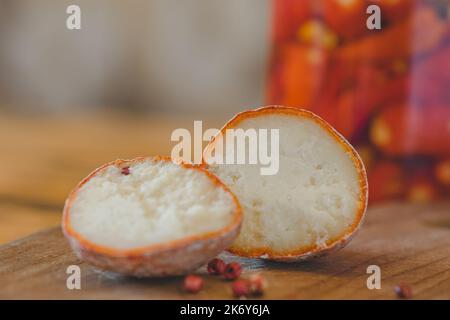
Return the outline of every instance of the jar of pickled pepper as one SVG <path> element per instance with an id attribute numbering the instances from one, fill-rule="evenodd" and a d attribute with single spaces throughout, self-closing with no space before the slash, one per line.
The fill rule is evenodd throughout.
<path id="1" fill-rule="evenodd" d="M 272 46 L 267 91 L 267 103 L 309 109 L 322 117 L 339 131 L 357 148 L 365 163 L 368 173 L 371 203 L 392 200 L 427 202 L 450 198 L 450 4 L 447 0 L 272 0 Z M 367 22 L 373 12 L 378 15 L 379 28 L 369 28 Z M 377 11 L 367 10 L 371 5 L 376 5 Z"/>

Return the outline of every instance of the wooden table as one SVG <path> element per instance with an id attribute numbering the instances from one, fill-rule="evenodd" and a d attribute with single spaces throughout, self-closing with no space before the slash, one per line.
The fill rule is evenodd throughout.
<path id="1" fill-rule="evenodd" d="M 96 166 L 116 158 L 130 158 L 141 155 L 169 154 L 171 149 L 170 132 L 177 127 L 192 127 L 192 119 L 171 119 L 159 117 L 154 119 L 126 119 L 116 116 L 68 119 L 36 119 L 0 118 L 0 168 L 0 242 L 4 243 L 50 226 L 59 226 L 63 202 L 70 189 L 83 177 Z M 330 256 L 298 264 L 269 263 L 258 260 L 239 259 L 229 255 L 224 256 L 228 260 L 239 260 L 245 267 L 244 277 L 254 272 L 260 272 L 267 278 L 269 286 L 264 298 L 273 299 L 329 299 L 333 298 L 354 299 L 396 299 L 393 289 L 397 283 L 406 282 L 412 286 L 415 298 L 434 299 L 450 299 L 450 202 L 428 205 L 393 204 L 372 208 L 362 229 L 349 246 Z M 77 260 L 68 246 L 58 227 L 55 227 L 0 246 L 0 298 L 61 298 L 66 299 L 89 298 L 184 299 L 224 299 L 231 298 L 230 283 L 206 275 L 206 288 L 199 295 L 188 295 L 180 289 L 181 278 L 153 279 L 135 279 L 97 270 Z M 73 263 L 81 267 L 81 290 L 68 290 L 66 286 L 66 268 Z M 370 291 L 365 284 L 368 276 L 366 272 L 368 265 L 379 265 L 382 275 L 382 289 Z M 208 122 L 209 126 L 217 127 L 224 119 Z M 203 268 L 198 273 L 206 273 Z"/>
<path id="2" fill-rule="evenodd" d="M 274 299 L 392 299 L 396 297 L 393 291 L 394 286 L 402 281 L 412 285 L 415 298 L 428 299 L 450 299 L 450 204 L 437 204 L 430 206 L 418 206 L 397 204 L 370 210 L 367 221 L 360 232 L 349 246 L 332 255 L 307 262 L 293 264 L 269 263 L 255 259 L 242 259 L 229 255 L 225 255 L 225 260 L 239 260 L 245 267 L 244 277 L 255 272 L 262 273 L 267 280 L 269 285 L 264 298 Z M 187 294 L 181 290 L 181 277 L 161 279 L 137 279 L 124 277 L 113 273 L 100 271 L 76 259 L 62 235 L 59 228 L 54 228 L 11 243 L 0 247 L 0 298 L 89 299 L 231 299 L 230 283 L 214 277 L 205 276 L 206 284 L 205 289 L 197 295 Z M 68 290 L 66 286 L 66 270 L 69 265 L 78 265 L 81 269 L 81 290 Z M 381 269 L 381 290 L 369 290 L 366 285 L 368 274 L 366 274 L 368 265 L 378 265 Z M 205 269 L 199 269 L 199 274 L 205 274 Z"/>

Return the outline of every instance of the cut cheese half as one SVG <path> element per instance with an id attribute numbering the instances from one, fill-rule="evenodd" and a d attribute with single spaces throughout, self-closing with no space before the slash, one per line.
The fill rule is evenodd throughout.
<path id="1" fill-rule="evenodd" d="M 204 160 L 210 171 L 218 176 L 238 198 L 242 207 L 244 219 L 241 233 L 230 249 L 233 254 L 249 257 L 258 257 L 282 261 L 296 261 L 319 255 L 341 247 L 347 243 L 361 224 L 366 211 L 368 195 L 368 188 L 365 168 L 360 158 L 352 146 L 324 120 L 306 110 L 276 106 L 270 106 L 238 114 L 225 125 L 217 136 L 213 138 L 204 151 Z M 214 163 L 216 155 L 223 153 L 223 162 L 229 152 L 234 152 L 236 159 L 240 148 L 247 147 L 247 160 L 250 159 L 250 139 L 240 144 L 227 142 L 227 129 L 259 130 L 266 129 L 268 138 L 272 129 L 278 129 L 279 135 L 278 151 L 279 167 L 277 173 L 270 175 L 261 175 L 261 164 L 246 164 Z M 268 155 L 273 141 L 269 140 Z"/>
<path id="2" fill-rule="evenodd" d="M 201 168 L 185 164 L 175 164 L 169 158 L 156 157 L 131 160 L 118 160 L 107 164 L 96 170 L 80 183 L 70 195 L 64 209 L 63 230 L 78 257 L 101 268 L 137 276 L 158 276 L 183 274 L 194 270 L 214 257 L 231 244 L 238 234 L 241 221 L 241 211 L 240 206 L 234 195 L 212 174 Z"/>

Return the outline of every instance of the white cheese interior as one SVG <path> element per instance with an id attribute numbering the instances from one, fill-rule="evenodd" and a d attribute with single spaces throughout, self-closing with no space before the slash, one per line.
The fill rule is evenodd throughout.
<path id="1" fill-rule="evenodd" d="M 131 165 L 129 175 L 122 175 L 121 168 L 114 166 L 100 172 L 82 187 L 73 203 L 70 214 L 71 223 L 75 231 L 91 241 L 97 244 L 119 248 L 130 248 L 166 242 L 206 232 L 218 230 L 232 222 L 233 212 L 236 208 L 231 195 L 215 184 L 202 172 L 195 170 L 183 168 L 170 162 L 156 162 L 147 161 Z"/>
<path id="2" fill-rule="evenodd" d="M 341 236 L 353 223 L 357 214 L 360 192 L 358 173 L 350 156 L 344 149 L 326 130 L 310 119 L 281 114 L 244 119 L 236 128 L 279 129 L 279 172 L 274 175 L 260 175 L 260 164 L 254 165 L 212 165 L 211 169 L 237 196 L 242 206 L 244 219 L 240 235 L 232 246 L 250 250 L 267 247 L 280 252 L 314 245 L 323 246 L 327 240 Z"/>

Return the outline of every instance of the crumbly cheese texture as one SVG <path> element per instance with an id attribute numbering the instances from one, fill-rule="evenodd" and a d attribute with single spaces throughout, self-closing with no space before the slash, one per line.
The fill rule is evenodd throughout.
<path id="1" fill-rule="evenodd" d="M 260 175 L 260 164 L 231 165 L 227 164 L 210 166 L 210 170 L 218 176 L 237 196 L 243 210 L 243 223 L 240 235 L 232 246 L 242 250 L 260 250 L 268 247 L 273 252 L 283 253 L 313 246 L 324 247 L 327 241 L 336 239 L 343 236 L 356 219 L 361 197 L 358 171 L 350 155 L 338 141 L 312 119 L 282 114 L 266 115 L 248 118 L 239 123 L 236 128 L 249 129 L 279 129 L 279 172 L 274 175 Z"/>
<path id="2" fill-rule="evenodd" d="M 189 168 L 185 168 L 167 161 L 155 162 L 149 160 L 129 165 L 129 175 L 121 174 L 121 167 L 111 166 L 99 172 L 80 189 L 72 205 L 70 214 L 71 224 L 75 231 L 96 244 L 122 249 L 126 249 L 162 243 L 221 229 L 231 223 L 236 207 L 231 195 L 215 183 L 203 172 Z"/>

